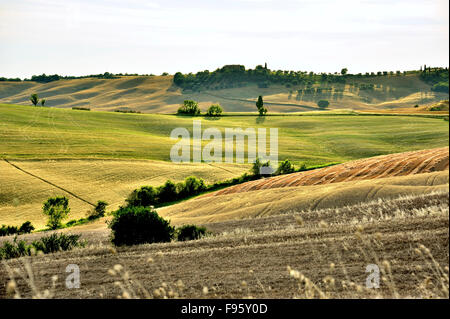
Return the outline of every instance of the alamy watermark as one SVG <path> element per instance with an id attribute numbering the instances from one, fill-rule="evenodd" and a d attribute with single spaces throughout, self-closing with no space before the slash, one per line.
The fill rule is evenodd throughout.
<path id="1" fill-rule="evenodd" d="M 378 289 L 380 286 L 380 270 L 378 265 L 374 264 L 368 264 L 366 267 L 366 273 L 370 273 L 369 274 L 366 279 L 366 288 L 374 288 Z"/>
<path id="2" fill-rule="evenodd" d="M 225 128 L 224 134 L 217 128 L 208 128 L 202 131 L 201 120 L 193 120 L 193 127 L 192 146 L 190 132 L 185 128 L 176 128 L 172 130 L 170 138 L 177 141 L 170 150 L 170 161 L 178 163 L 183 162 L 190 162 L 245 163 L 245 140 L 247 140 L 247 163 L 254 163 L 257 158 L 262 162 L 270 162 L 270 167 L 261 167 L 261 174 L 271 174 L 278 166 L 278 128 L 269 128 L 269 148 L 267 153 L 267 128 Z M 204 141 L 210 141 L 206 145 L 202 145 Z"/>
<path id="3" fill-rule="evenodd" d="M 69 264 L 66 268 L 65 272 L 70 274 L 66 277 L 65 285 L 66 283 L 66 288 L 71 289 L 77 288 L 76 289 L 80 288 L 80 270 L 78 265 L 74 264 Z"/>

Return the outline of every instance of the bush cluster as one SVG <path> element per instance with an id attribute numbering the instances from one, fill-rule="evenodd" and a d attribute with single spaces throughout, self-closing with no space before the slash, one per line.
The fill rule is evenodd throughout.
<path id="1" fill-rule="evenodd" d="M 0 236 L 6 236 L 16 234 L 23 234 L 30 233 L 35 229 L 32 225 L 30 221 L 25 221 L 20 227 L 3 225 L 0 228 Z"/>
<path id="2" fill-rule="evenodd" d="M 185 225 L 177 229 L 177 240 L 180 241 L 196 240 L 206 235 L 207 232 L 205 227 L 201 227 L 194 225 Z"/>
<path id="3" fill-rule="evenodd" d="M 270 167 L 270 162 L 263 163 L 258 157 L 253 164 L 250 174 L 246 173 L 238 177 L 223 181 L 219 181 L 207 186 L 203 180 L 192 176 L 186 178 L 184 182 L 174 183 L 169 179 L 164 184 L 158 187 L 150 186 L 143 186 L 130 193 L 126 200 L 127 207 L 137 207 L 141 206 L 146 207 L 152 206 L 159 207 L 172 202 L 189 198 L 203 193 L 209 191 L 214 191 L 226 187 L 258 179 L 264 176 L 273 176 L 292 173 L 302 171 L 329 166 L 337 163 L 333 163 L 307 167 L 304 163 L 297 168 L 288 160 L 281 162 L 277 170 L 271 173 L 261 169 L 264 167 Z"/>
<path id="4" fill-rule="evenodd" d="M 170 242 L 175 232 L 175 228 L 171 226 L 169 222 L 159 216 L 153 207 L 131 206 L 127 207 L 122 207 L 113 213 L 113 218 L 109 223 L 112 232 L 111 242 L 117 246 L 161 242 Z"/>
<path id="5" fill-rule="evenodd" d="M 5 259 L 17 258 L 24 256 L 31 256 L 32 254 L 40 251 L 45 254 L 61 251 L 70 250 L 76 247 L 84 247 L 87 243 L 84 241 L 80 241 L 81 235 L 68 235 L 55 233 L 32 242 L 31 244 L 27 244 L 24 240 L 17 241 L 17 237 L 14 238 L 13 242 L 5 241 L 0 248 L 0 260 Z"/>
<path id="6" fill-rule="evenodd" d="M 205 236 L 207 232 L 206 228 L 193 225 L 186 225 L 177 229 L 169 224 L 171 223 L 158 215 L 155 209 L 151 206 L 147 207 L 137 206 L 129 206 L 127 207 L 122 207 L 113 213 L 113 218 L 108 224 L 111 229 L 111 241 L 116 246 L 144 244 L 149 243 L 169 242 L 175 238 L 180 241 L 195 240 Z"/>
<path id="7" fill-rule="evenodd" d="M 197 195 L 205 191 L 207 188 L 203 180 L 192 176 L 186 178 L 185 181 L 176 184 L 169 180 L 164 184 L 158 187 L 148 186 L 144 186 L 133 191 L 126 200 L 128 206 L 142 206 L 146 207 L 151 205 L 156 206 Z"/>
<path id="8" fill-rule="evenodd" d="M 212 104 L 208 109 L 206 113 L 206 116 L 213 117 L 217 117 L 221 116 L 223 110 L 219 104 Z"/>
<path id="9" fill-rule="evenodd" d="M 201 112 L 197 102 L 192 100 L 185 100 L 182 106 L 177 110 L 177 114 L 182 115 L 188 115 L 195 116 L 200 115 Z"/>

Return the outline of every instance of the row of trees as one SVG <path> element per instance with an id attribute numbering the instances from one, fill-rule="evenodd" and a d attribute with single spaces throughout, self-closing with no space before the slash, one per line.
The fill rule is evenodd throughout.
<path id="1" fill-rule="evenodd" d="M 177 114 L 180 115 L 184 115 L 197 116 L 201 115 L 201 111 L 199 107 L 198 102 L 191 100 L 185 100 L 178 110 L 177 109 Z M 207 110 L 205 115 L 211 117 L 217 117 L 221 116 L 223 111 L 220 105 L 221 104 L 212 104 Z"/>
<path id="2" fill-rule="evenodd" d="M 63 76 L 56 74 L 51 75 L 47 75 L 44 73 L 40 75 L 32 75 L 30 79 L 26 78 L 22 81 L 30 81 L 42 83 L 47 83 L 60 80 L 79 79 L 87 78 L 110 79 L 115 79 L 124 76 L 154 76 L 154 74 L 141 74 L 133 73 L 135 74 L 123 73 L 116 73 L 104 72 L 106 73 L 80 76 Z M 5 81 L 21 82 L 22 80 L 19 78 L 12 78 L 0 77 L 0 82 Z M 170 75 L 166 72 L 164 72 L 160 75 L 165 76 Z"/>
<path id="3" fill-rule="evenodd" d="M 199 107 L 198 102 L 191 100 L 185 100 L 184 102 L 177 111 L 177 115 L 184 115 L 197 116 L 201 115 L 201 111 Z M 223 111 L 220 104 L 212 104 L 208 109 L 205 114 L 206 116 L 213 117 L 217 117 L 221 116 Z M 267 108 L 265 108 L 262 96 L 259 96 L 256 105 L 259 115 L 262 116 L 266 115 L 267 111 Z"/>
<path id="4" fill-rule="evenodd" d="M 444 68 L 432 68 L 425 65 L 419 77 L 424 81 L 432 85 L 433 85 L 431 89 L 432 91 L 445 93 L 449 93 L 449 73 L 447 68 L 443 69 Z"/>
<path id="5" fill-rule="evenodd" d="M 175 85 L 187 90 L 197 91 L 203 88 L 210 89 L 218 89 L 244 86 L 248 83 L 255 83 L 261 88 L 266 88 L 273 84 L 281 84 L 289 87 L 301 85 L 311 85 L 315 83 L 345 83 L 350 79 L 367 78 L 383 76 L 399 76 L 406 75 L 410 73 L 420 73 L 420 71 L 384 71 L 349 74 L 347 68 L 343 68 L 340 72 L 330 73 L 320 73 L 297 71 L 286 71 L 280 70 L 274 71 L 260 65 L 253 69 L 247 69 L 242 65 L 227 65 L 223 67 L 211 72 L 207 70 L 195 73 L 183 74 L 180 72 L 175 73 L 173 81 Z M 448 72 L 448 68 L 439 68 L 444 72 Z"/>

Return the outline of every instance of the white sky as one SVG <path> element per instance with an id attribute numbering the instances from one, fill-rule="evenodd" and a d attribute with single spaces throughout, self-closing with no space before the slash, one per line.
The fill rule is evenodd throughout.
<path id="1" fill-rule="evenodd" d="M 419 69 L 419 65 L 448 66 L 449 54 L 449 29 L 448 0 L 232 0 L 130 0 L 126 1 L 114 0 L 0 0 L 0 76 L 13 77 L 29 77 L 34 74 L 84 75 L 108 72 L 119 73 L 160 74 L 164 72 L 195 72 L 206 69 L 213 70 L 226 64 L 243 64 L 248 68 L 267 62 L 270 69 L 335 72 L 346 66 L 351 73 L 391 70 Z"/>

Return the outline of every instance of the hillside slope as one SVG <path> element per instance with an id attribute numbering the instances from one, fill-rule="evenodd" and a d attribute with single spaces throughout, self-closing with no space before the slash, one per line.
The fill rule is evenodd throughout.
<path id="1" fill-rule="evenodd" d="M 208 184 L 238 176 L 249 169 L 245 166 L 237 164 L 220 164 L 190 163 L 178 164 L 165 162 L 137 160 L 43 160 L 21 161 L 13 160 L 5 161 L 0 159 L 0 224 L 19 225 L 29 219 L 38 229 L 45 225 L 46 217 L 42 213 L 42 205 L 50 196 L 65 196 L 69 198 L 71 211 L 68 220 L 86 217 L 86 213 L 92 209 L 91 203 L 95 203 L 99 200 L 103 200 L 109 203 L 108 210 L 117 209 L 124 201 L 131 191 L 143 185 L 159 186 L 169 179 L 176 181 L 181 181 L 192 175 L 204 179 Z"/>
<path id="2" fill-rule="evenodd" d="M 351 83 L 330 85 L 331 91 L 330 96 L 323 96 L 307 94 L 298 95 L 296 86 L 288 88 L 282 85 L 274 84 L 267 88 L 260 88 L 255 84 L 248 84 L 244 87 L 229 88 L 214 90 L 201 90 L 200 92 L 184 91 L 174 85 L 172 76 L 126 76 L 115 79 L 102 79 L 90 78 L 52 81 L 48 83 L 27 82 L 0 82 L 0 103 L 6 103 L 30 105 L 29 96 L 35 92 L 41 97 L 46 99 L 46 106 L 67 108 L 76 107 L 86 107 L 96 110 L 114 111 L 120 109 L 152 113 L 173 113 L 185 99 L 193 99 L 199 101 L 201 107 L 204 111 L 211 103 L 220 103 L 227 112 L 256 112 L 255 102 L 258 95 L 263 95 L 270 112 L 298 112 L 314 110 L 318 110 L 317 101 L 323 98 L 330 100 L 330 109 L 381 110 L 414 106 L 415 104 L 428 105 L 443 99 L 448 99 L 448 93 L 431 92 L 431 85 L 424 82 L 415 74 L 405 76 L 387 76 L 363 79 L 354 79 Z M 361 84 L 375 84 L 377 88 L 372 91 L 360 90 L 357 86 Z"/>
<path id="3" fill-rule="evenodd" d="M 401 176 L 438 171 L 449 170 L 449 147 L 439 148 L 426 150 L 384 155 L 371 158 L 358 160 L 318 170 L 289 174 L 253 181 L 238 185 L 210 194 L 209 196 L 214 196 L 252 191 L 257 190 L 273 188 L 328 184 L 333 183 L 367 179 L 373 179 L 386 177 Z"/>
<path id="4" fill-rule="evenodd" d="M 321 208 L 342 207 L 381 198 L 390 198 L 402 195 L 429 193 L 435 191 L 448 191 L 449 183 L 449 147 L 443 148 L 394 154 L 359 160 L 343 164 L 311 171 L 296 173 L 253 181 L 234 186 L 178 204 L 160 209 L 160 213 L 178 223 L 202 223 L 270 215 L 305 210 L 312 210 Z"/>
<path id="5" fill-rule="evenodd" d="M 169 219 L 176 224 L 189 224 L 193 223 L 200 224 L 214 222 L 260 217 L 309 210 L 340 207 L 357 204 L 379 199 L 384 200 L 404 195 L 416 195 L 449 191 L 449 175 L 448 171 L 437 172 L 403 176 L 327 184 L 267 189 L 246 192 L 226 194 L 218 196 L 203 196 L 171 206 L 162 208 L 158 210 L 161 215 Z"/>

